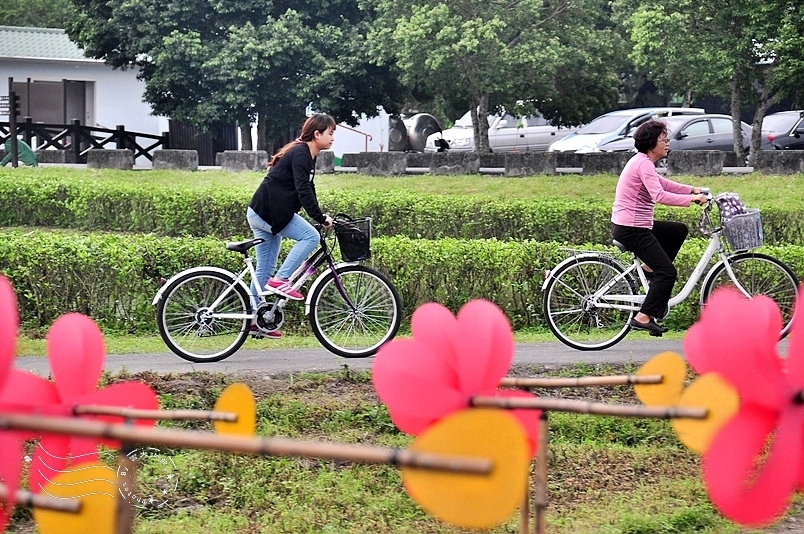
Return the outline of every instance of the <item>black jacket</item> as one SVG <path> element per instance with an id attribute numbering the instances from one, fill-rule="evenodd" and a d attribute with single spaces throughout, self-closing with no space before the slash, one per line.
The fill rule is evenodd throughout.
<path id="1" fill-rule="evenodd" d="M 277 160 L 254 194 L 249 205 L 264 221 L 271 225 L 274 235 L 284 229 L 291 219 L 303 207 L 311 219 L 321 223 L 325 222 L 326 218 L 318 204 L 314 183 L 315 169 L 315 158 L 312 158 L 307 143 L 301 143 L 291 148 Z"/>

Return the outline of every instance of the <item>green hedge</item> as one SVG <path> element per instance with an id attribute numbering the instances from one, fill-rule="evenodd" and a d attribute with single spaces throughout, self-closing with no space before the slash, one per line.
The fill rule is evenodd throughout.
<path id="1" fill-rule="evenodd" d="M 224 189 L 192 190 L 144 185 L 137 186 L 87 179 L 40 179 L 18 176 L 0 176 L 0 226 L 42 226 L 97 231 L 153 233 L 168 236 L 214 236 L 224 239 L 251 234 L 244 216 L 252 189 Z M 490 201 L 468 198 L 423 195 L 409 192 L 342 191 L 321 192 L 319 201 L 329 213 L 343 212 L 357 216 L 372 216 L 375 234 L 384 236 L 399 235 L 415 238 L 438 239 L 442 238 L 559 241 L 574 243 L 610 243 L 609 202 L 583 202 L 559 199 Z M 804 209 L 788 210 L 762 208 L 766 240 L 767 244 L 804 243 Z M 683 221 L 695 230 L 699 210 L 660 207 L 656 208 L 658 217 Z"/>
<path id="2" fill-rule="evenodd" d="M 174 238 L 143 234 L 132 235 L 99 233 L 81 234 L 60 230 L 42 231 L 0 230 L 0 269 L 15 287 L 21 310 L 23 325 L 26 329 L 44 330 L 62 313 L 77 311 L 91 316 L 106 331 L 139 333 L 156 332 L 152 302 L 160 277 L 167 277 L 189 266 L 213 265 L 233 270 L 241 267 L 241 257 L 225 249 L 221 240 L 214 238 Z M 389 275 L 399 289 L 407 318 L 422 303 L 435 300 L 455 311 L 471 298 L 485 298 L 499 304 L 516 328 L 543 324 L 541 302 L 544 273 L 567 255 L 559 242 L 442 239 L 434 241 L 399 236 L 374 239 L 372 265 Z M 684 247 L 676 262 L 683 279 L 688 275 L 705 247 L 705 240 L 691 239 Z M 766 247 L 767 251 L 788 263 L 799 276 L 804 275 L 804 247 L 788 245 L 781 247 Z M 697 293 L 684 304 L 674 309 L 667 322 L 680 329 L 688 326 L 698 317 Z M 302 305 L 292 305 L 289 314 L 290 325 L 304 323 Z"/>

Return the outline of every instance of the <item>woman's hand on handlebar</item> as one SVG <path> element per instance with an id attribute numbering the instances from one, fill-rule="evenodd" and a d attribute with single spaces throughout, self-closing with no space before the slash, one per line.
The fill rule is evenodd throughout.
<path id="1" fill-rule="evenodd" d="M 332 227 L 333 223 L 333 218 L 329 215 L 325 214 L 326 221 L 322 224 L 325 228 L 329 228 Z"/>
<path id="2" fill-rule="evenodd" d="M 700 194 L 693 194 L 692 197 L 694 199 L 691 201 L 697 204 L 700 205 L 706 204 L 708 202 L 709 198 L 706 194 L 698 193 Z"/>

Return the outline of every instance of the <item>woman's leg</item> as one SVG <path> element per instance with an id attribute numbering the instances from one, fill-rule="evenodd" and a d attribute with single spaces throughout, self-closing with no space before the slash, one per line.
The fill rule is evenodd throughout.
<path id="1" fill-rule="evenodd" d="M 683 223 L 670 221 L 655 221 L 652 232 L 660 244 L 671 261 L 674 261 L 689 232 L 687 225 Z"/>
<path id="2" fill-rule="evenodd" d="M 643 315 L 650 317 L 664 317 L 666 310 L 667 304 L 672 294 L 673 287 L 677 278 L 677 271 L 672 261 L 652 232 L 647 229 L 628 227 L 613 225 L 612 236 L 623 244 L 653 270 L 654 274 L 648 292 L 640 310 Z"/>
<path id="3" fill-rule="evenodd" d="M 294 214 L 291 220 L 285 228 L 279 232 L 279 236 L 291 238 L 296 241 L 276 274 L 276 278 L 282 280 L 287 280 L 301 264 L 313 251 L 320 242 L 320 234 L 311 224 L 298 214 Z"/>
<path id="4" fill-rule="evenodd" d="M 250 208 L 247 209 L 247 220 L 256 238 L 263 238 L 264 242 L 255 246 L 256 260 L 255 270 L 256 280 L 252 280 L 251 286 L 252 304 L 256 308 L 259 298 L 259 292 L 254 282 L 259 281 L 261 291 L 275 270 L 282 239 L 281 235 L 271 233 L 271 226 Z"/>

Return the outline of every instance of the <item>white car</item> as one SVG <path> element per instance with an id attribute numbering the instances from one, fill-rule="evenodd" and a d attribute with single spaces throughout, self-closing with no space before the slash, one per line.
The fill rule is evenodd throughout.
<path id="1" fill-rule="evenodd" d="M 518 117 L 508 114 L 488 115 L 489 127 L 488 133 L 490 149 L 494 152 L 523 152 L 546 151 L 550 144 L 576 130 L 576 128 L 559 127 L 551 125 L 547 120 L 540 116 Z M 424 152 L 436 152 L 440 146 L 436 142 L 442 139 L 447 142 L 450 151 L 475 151 L 474 134 L 472 126 L 471 113 L 467 112 L 453 127 L 438 133 L 431 134 L 426 140 Z"/>
<path id="2" fill-rule="evenodd" d="M 699 108 L 661 107 L 653 108 L 638 108 L 613 111 L 599 117 L 568 135 L 550 145 L 547 151 L 554 152 L 572 152 L 577 153 L 600 152 L 602 145 L 625 137 L 643 123 L 652 118 L 694 114 L 704 114 L 706 110 Z"/>

